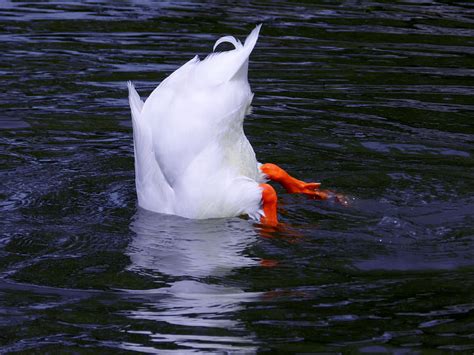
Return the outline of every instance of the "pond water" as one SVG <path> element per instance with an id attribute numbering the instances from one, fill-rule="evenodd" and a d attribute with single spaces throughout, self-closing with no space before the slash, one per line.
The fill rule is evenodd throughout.
<path id="1" fill-rule="evenodd" d="M 261 351 L 316 352 L 369 352 L 474 351 L 474 4 L 469 1 L 246 1 L 238 2 L 72 1 L 20 2 L 7 0 L 0 3 L 0 74 L 3 90 L 0 99 L 1 210 L 0 259 L 0 352 L 165 352 L 251 352 Z M 253 27 L 263 21 L 261 36 L 251 58 L 249 78 L 254 93 L 254 113 L 246 120 L 245 129 L 260 161 L 276 163 L 303 180 L 322 182 L 323 186 L 350 196 L 349 207 L 286 194 L 278 187 L 282 227 L 270 229 L 241 218 L 196 221 L 156 214 L 137 208 L 134 181 L 133 146 L 126 80 L 132 80 L 144 98 L 170 73 L 195 55 L 206 56 L 219 36 L 231 34 L 243 40 Z"/>

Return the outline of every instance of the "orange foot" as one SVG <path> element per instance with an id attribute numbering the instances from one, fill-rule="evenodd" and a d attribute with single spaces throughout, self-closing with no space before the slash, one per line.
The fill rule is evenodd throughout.
<path id="1" fill-rule="evenodd" d="M 263 164 L 260 168 L 261 170 L 269 179 L 279 183 L 285 188 L 287 192 L 292 193 L 301 193 L 307 195 L 308 197 L 320 200 L 324 200 L 328 199 L 331 193 L 328 191 L 319 190 L 321 183 L 307 183 L 290 176 L 287 172 L 274 164 L 269 163 Z"/>
<path id="2" fill-rule="evenodd" d="M 277 210 L 277 196 L 276 192 L 272 186 L 268 184 L 259 184 L 262 189 L 262 202 L 263 206 L 264 216 L 261 217 L 260 222 L 267 225 L 274 226 L 278 225 Z"/>

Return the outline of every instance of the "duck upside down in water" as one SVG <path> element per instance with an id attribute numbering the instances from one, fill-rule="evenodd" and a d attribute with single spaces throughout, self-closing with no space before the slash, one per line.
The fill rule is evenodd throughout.
<path id="1" fill-rule="evenodd" d="M 255 153 L 243 130 L 243 118 L 250 113 L 253 95 L 248 82 L 248 59 L 259 37 L 260 24 L 247 37 L 244 44 L 229 35 L 221 38 L 214 44 L 214 50 L 221 42 L 229 42 L 236 48 L 229 51 L 211 54 L 202 61 L 196 56 L 175 71 L 154 90 L 145 102 L 141 100 L 132 83 L 128 83 L 130 108 L 132 115 L 134 142 L 136 186 L 139 206 L 151 211 L 198 219 L 239 216 L 245 214 L 265 224 L 274 225 L 278 224 L 277 211 L 277 193 L 266 181 L 271 180 L 279 183 L 290 193 L 301 193 L 316 199 L 328 199 L 329 193 L 319 190 L 320 183 L 307 183 L 294 178 L 275 164 L 262 164 L 257 161 Z"/>

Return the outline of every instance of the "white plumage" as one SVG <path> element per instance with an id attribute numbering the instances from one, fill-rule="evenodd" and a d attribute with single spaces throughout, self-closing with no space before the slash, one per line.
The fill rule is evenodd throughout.
<path id="1" fill-rule="evenodd" d="M 246 214 L 256 219 L 262 214 L 261 207 L 262 190 L 259 186 L 265 179 L 259 168 L 254 151 L 243 131 L 243 119 L 249 111 L 253 96 L 247 78 L 249 56 L 257 41 L 261 24 L 250 33 L 243 45 L 232 36 L 219 38 L 214 47 L 223 42 L 229 42 L 236 46 L 234 50 L 212 54 L 202 61 L 196 56 L 178 69 L 162 82 L 143 104 L 132 84 L 128 83 L 130 104 L 132 115 L 134 138 L 136 185 L 139 206 L 151 211 L 198 219 L 236 216 Z"/>

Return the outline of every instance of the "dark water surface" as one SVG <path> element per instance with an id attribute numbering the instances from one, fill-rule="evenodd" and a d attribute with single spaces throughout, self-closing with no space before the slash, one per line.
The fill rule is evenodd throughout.
<path id="1" fill-rule="evenodd" d="M 159 2 L 137 1 L 102 1 L 0 2 L 0 137 L 1 173 L 0 196 L 1 222 L 0 249 L 0 352 L 32 351 L 125 352 L 193 351 L 390 352 L 411 353 L 426 350 L 473 352 L 474 337 L 474 4 L 470 1 L 400 1 L 238 2 Z M 232 34 L 242 39 L 261 21 L 265 25 L 251 59 L 249 78 L 255 94 L 254 111 L 244 126 L 261 162 L 276 162 L 300 178 L 322 181 L 323 185 L 350 196 L 353 203 L 347 208 L 328 202 L 309 201 L 300 196 L 280 194 L 280 216 L 286 227 L 271 231 L 244 219 L 194 221 L 137 210 L 134 182 L 132 134 L 125 81 L 133 80 L 144 98 L 163 78 L 194 55 L 207 55 L 218 36 Z"/>

